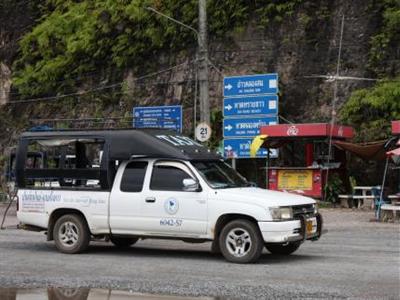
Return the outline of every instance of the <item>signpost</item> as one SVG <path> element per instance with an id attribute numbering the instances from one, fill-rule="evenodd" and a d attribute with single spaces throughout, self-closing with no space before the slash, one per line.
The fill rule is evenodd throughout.
<path id="1" fill-rule="evenodd" d="M 250 147 L 252 140 L 252 138 L 237 138 L 235 139 L 224 139 L 224 145 L 223 143 L 224 153 L 226 158 L 239 158 L 250 157 Z M 267 149 L 261 148 L 260 149 L 255 156 L 258 158 L 264 158 L 268 155 Z M 277 155 L 277 150 L 275 149 L 271 149 L 270 152 L 270 157 L 276 157 Z"/>
<path id="2" fill-rule="evenodd" d="M 136 128 L 161 128 L 174 130 L 178 132 L 182 131 L 182 105 L 177 105 L 175 106 L 160 106 L 138 107 L 133 108 L 133 117 L 134 115 L 133 126 Z"/>
<path id="3" fill-rule="evenodd" d="M 223 120 L 223 133 L 225 138 L 230 137 L 254 137 L 260 134 L 260 130 L 261 126 L 269 125 L 273 125 L 277 124 L 277 117 L 275 116 L 273 117 L 246 118 L 235 119 L 231 119 L 233 118 Z"/>
<path id="4" fill-rule="evenodd" d="M 257 115 L 277 115 L 278 111 L 278 95 L 263 95 L 261 96 L 256 96 L 233 98 L 224 98 L 224 104 L 223 113 L 225 118 L 232 117 L 244 116 Z"/>
<path id="5" fill-rule="evenodd" d="M 224 156 L 230 158 L 250 158 L 250 145 L 254 137 L 260 134 L 260 126 L 278 124 L 278 74 L 274 73 L 272 74 L 261 74 L 240 76 L 224 77 L 223 94 L 224 94 L 223 111 L 224 118 L 223 123 L 224 145 Z M 257 152 L 256 157 L 267 157 L 268 152 L 265 148 Z M 277 150 L 269 151 L 269 157 L 277 157 Z M 233 165 L 235 164 L 233 159 Z"/>
<path id="6" fill-rule="evenodd" d="M 224 97 L 250 96 L 251 95 L 274 94 L 274 95 L 278 93 L 278 76 L 275 72 L 274 74 L 269 74 L 249 75 L 241 76 L 225 77 L 224 80 L 223 91 Z"/>

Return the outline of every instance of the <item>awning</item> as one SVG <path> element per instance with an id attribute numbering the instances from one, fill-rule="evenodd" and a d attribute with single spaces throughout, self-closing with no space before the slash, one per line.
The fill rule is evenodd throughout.
<path id="1" fill-rule="evenodd" d="M 348 151 L 366 160 L 384 160 L 386 153 L 384 146 L 388 141 L 380 141 L 367 143 L 363 143 L 359 144 L 341 141 L 336 140 L 332 143 L 340 149 Z"/>
<path id="2" fill-rule="evenodd" d="M 288 139 L 293 140 L 293 139 L 310 137 L 315 138 L 320 137 L 324 138 L 332 136 L 332 138 L 337 139 L 351 139 L 354 135 L 354 131 L 352 127 L 339 125 L 337 124 L 332 126 L 331 124 L 327 123 L 304 123 L 300 124 L 279 124 L 262 126 L 260 129 L 261 134 L 268 135 L 269 139 Z"/>

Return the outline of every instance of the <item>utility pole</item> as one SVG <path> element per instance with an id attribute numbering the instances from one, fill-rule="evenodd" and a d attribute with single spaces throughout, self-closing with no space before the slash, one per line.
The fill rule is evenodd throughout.
<path id="1" fill-rule="evenodd" d="M 207 37 L 207 21 L 206 4 L 206 0 L 199 0 L 199 28 L 198 43 L 199 47 L 198 52 L 198 56 L 199 60 L 198 65 L 199 93 L 200 107 L 200 122 L 204 122 L 210 125 L 210 112 L 209 95 L 208 60 Z"/>
<path id="2" fill-rule="evenodd" d="M 199 8 L 199 19 L 198 30 L 173 18 L 162 13 L 151 7 L 147 7 L 146 9 L 155 13 L 190 30 L 196 34 L 198 42 L 197 61 L 196 60 L 197 72 L 197 78 L 199 82 L 200 122 L 204 122 L 210 125 L 210 115 L 209 94 L 208 67 L 209 61 L 208 57 L 207 34 L 207 21 L 206 4 L 206 0 L 198 0 Z M 194 123 L 196 123 L 196 119 L 195 117 Z M 216 68 L 217 72 L 219 70 Z M 195 103 L 196 106 L 196 100 Z"/>

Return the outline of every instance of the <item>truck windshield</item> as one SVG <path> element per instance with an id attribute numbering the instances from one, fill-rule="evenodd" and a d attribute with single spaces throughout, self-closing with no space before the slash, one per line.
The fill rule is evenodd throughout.
<path id="1" fill-rule="evenodd" d="M 208 183 L 212 188 L 225 188 L 246 187 L 251 186 L 244 177 L 243 177 L 227 164 L 221 161 L 203 161 L 199 162 L 192 162 L 193 166 L 199 171 L 202 176 Z"/>

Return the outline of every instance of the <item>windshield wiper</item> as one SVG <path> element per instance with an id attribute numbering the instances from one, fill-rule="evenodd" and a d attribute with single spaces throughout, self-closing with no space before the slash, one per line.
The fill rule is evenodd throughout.
<path id="1" fill-rule="evenodd" d="M 234 188 L 237 188 L 246 187 L 242 185 L 238 185 L 236 184 L 231 183 L 229 184 L 221 185 L 213 188 L 218 189 Z"/>

